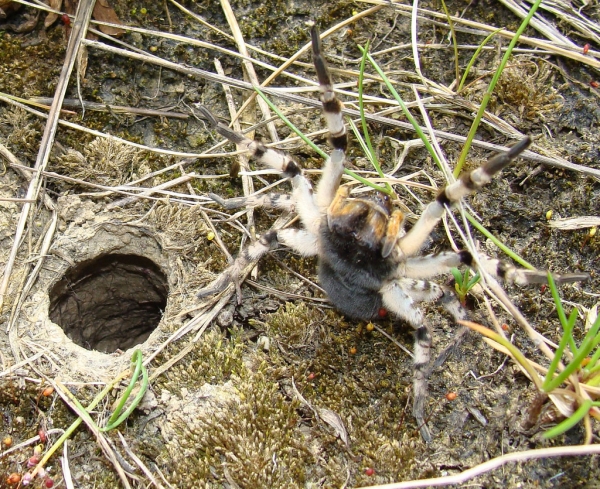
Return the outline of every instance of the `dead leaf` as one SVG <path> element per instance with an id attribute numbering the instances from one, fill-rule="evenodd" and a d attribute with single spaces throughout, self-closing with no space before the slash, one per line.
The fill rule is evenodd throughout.
<path id="1" fill-rule="evenodd" d="M 343 441 L 347 448 L 349 447 L 348 435 L 344 424 L 340 416 L 335 412 L 331 410 L 322 408 L 318 408 L 318 412 L 321 419 L 330 426 L 331 426 L 342 441 Z"/>
<path id="2" fill-rule="evenodd" d="M 87 47 L 84 45 L 80 47 L 77 58 L 77 75 L 80 80 L 84 80 L 88 64 L 88 52 Z"/>
<path id="3" fill-rule="evenodd" d="M 300 402 L 311 409 L 315 414 L 319 418 L 335 430 L 335 432 L 344 443 L 350 454 L 348 437 L 346 428 L 340 416 L 335 412 L 331 410 L 323 408 L 314 408 L 302 395 L 298 390 L 292 377 L 292 386 L 294 393 Z"/>
<path id="4" fill-rule="evenodd" d="M 94 7 L 93 14 L 93 18 L 96 20 L 110 23 L 123 25 L 116 13 L 106 0 L 97 0 Z M 100 25 L 99 30 L 108 35 L 115 36 L 120 36 L 126 32 L 122 29 Z"/>
<path id="5" fill-rule="evenodd" d="M 50 26 L 59 18 L 59 14 L 53 12 L 49 12 L 46 16 L 44 22 L 44 27 L 47 28 Z M 48 5 L 53 9 L 57 10 L 61 10 L 63 0 L 49 0 Z"/>
<path id="6" fill-rule="evenodd" d="M 12 13 L 15 12 L 21 8 L 21 4 L 16 3 L 11 0 L 0 0 L 0 18 L 2 20 Z"/>

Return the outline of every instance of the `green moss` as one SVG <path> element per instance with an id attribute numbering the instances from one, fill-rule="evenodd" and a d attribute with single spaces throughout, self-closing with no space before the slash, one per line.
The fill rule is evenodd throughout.
<path id="1" fill-rule="evenodd" d="M 254 373 L 247 371 L 244 376 L 236 381 L 239 398 L 227 402 L 222 408 L 212 412 L 210 416 L 192 423 L 182 422 L 177 428 L 181 431 L 177 443 L 186 457 L 179 460 L 172 482 L 179 487 L 197 487 L 198 481 L 214 482 L 220 485 L 232 479 L 240 488 L 271 487 L 303 487 L 307 462 L 313 458 L 307 448 L 302 435 L 296 428 L 298 424 L 297 402 L 290 402 L 281 395 L 276 384 L 271 383 L 266 367 Z"/>
<path id="2" fill-rule="evenodd" d="M 243 354 L 246 347 L 242 338 L 242 331 L 238 329 L 233 329 L 229 338 L 219 331 L 213 330 L 206 333 L 195 349 L 186 355 L 185 362 L 180 362 L 176 364 L 158 379 L 157 387 L 166 389 L 172 392 L 177 392 L 183 387 L 187 388 L 190 386 L 201 385 L 206 382 L 213 384 L 221 384 L 230 379 L 232 375 L 240 375 L 243 370 Z M 182 346 L 178 346 L 167 349 L 165 354 L 157 356 L 157 364 L 161 365 L 168 361 L 174 356 L 178 354 Z"/>

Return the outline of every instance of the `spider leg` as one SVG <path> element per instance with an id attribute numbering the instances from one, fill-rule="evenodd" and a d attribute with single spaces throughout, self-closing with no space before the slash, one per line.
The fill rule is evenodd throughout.
<path id="1" fill-rule="evenodd" d="M 440 305 L 452 316 L 453 320 L 457 323 L 468 318 L 467 312 L 451 289 L 441 286 L 436 283 L 425 280 L 417 280 L 405 278 L 397 280 L 402 284 L 403 290 L 416 302 L 426 301 L 430 302 L 435 301 Z M 428 367 L 426 378 L 436 368 L 442 365 L 451 354 L 453 353 L 463 340 L 469 329 L 461 325 L 453 337 L 451 344 L 444 349 Z"/>
<path id="2" fill-rule="evenodd" d="M 322 175 L 317 185 L 317 189 L 315 197 L 316 204 L 324 215 L 332 202 L 335 196 L 336 191 L 340 186 L 341 179 L 344 169 L 345 153 L 336 149 L 326 161 L 324 165 Z"/>
<path id="3" fill-rule="evenodd" d="M 407 234 L 399 240 L 398 245 L 405 256 L 412 256 L 418 253 L 426 239 L 444 214 L 446 206 L 450 206 L 469 194 L 477 190 L 490 181 L 494 175 L 504 168 L 530 145 L 531 139 L 527 137 L 513 145 L 508 152 L 499 154 L 489 160 L 473 171 L 462 174 L 457 181 L 445 187 L 438 195 L 436 199 L 427 206 L 419 219 Z"/>
<path id="4" fill-rule="evenodd" d="M 304 256 L 312 256 L 316 255 L 318 250 L 317 243 L 317 236 L 303 229 L 288 228 L 290 229 L 274 230 L 270 231 L 264 234 L 257 240 L 244 249 L 228 268 L 212 283 L 198 292 L 196 297 L 200 298 L 215 294 L 223 290 L 232 282 L 236 282 L 245 269 L 252 263 L 257 261 L 280 243 L 285 244 Z"/>
<path id="5" fill-rule="evenodd" d="M 424 408 L 427 397 L 427 380 L 432 340 L 431 327 L 426 323 L 422 311 L 413 303 L 415 302 L 403 287 L 401 282 L 393 281 L 384 285 L 380 291 L 384 306 L 387 310 L 409 323 L 415 330 L 414 365 L 413 391 L 414 393 L 413 414 L 419 426 L 422 438 L 427 442 L 431 441 L 431 434 L 424 417 Z"/>
<path id="6" fill-rule="evenodd" d="M 271 209 L 280 209 L 288 211 L 294 211 L 295 207 L 292 196 L 287 194 L 271 193 L 267 194 L 253 195 L 246 197 L 240 197 L 228 199 L 224 199 L 217 194 L 209 193 L 208 196 L 213 200 L 226 209 L 230 210 L 244 207 L 247 208 L 263 207 Z"/>
<path id="7" fill-rule="evenodd" d="M 311 30 L 311 34 L 313 53 L 313 61 L 319 82 L 324 113 L 330 133 L 331 144 L 334 148 L 345 152 L 347 145 L 347 134 L 342 115 L 343 104 L 337 98 L 333 90 L 333 86 L 327 65 L 323 56 L 320 36 L 317 28 L 314 25 Z"/>
<path id="8" fill-rule="evenodd" d="M 278 171 L 291 180 L 293 191 L 293 200 L 296 204 L 297 211 L 306 229 L 313 234 L 317 234 L 321 219 L 321 214 L 315 202 L 310 182 L 304 176 L 301 167 L 289 156 L 281 152 L 268 148 L 264 144 L 247 138 L 243 135 L 234 131 L 218 121 L 214 115 L 205 107 L 197 104 L 198 108 L 218 133 L 237 145 L 245 148 L 250 152 L 252 157 L 262 164 Z M 236 205 L 242 201 L 238 201 L 231 204 Z"/>
<path id="9" fill-rule="evenodd" d="M 420 278 L 425 279 L 449 272 L 453 268 L 466 265 L 475 269 L 481 268 L 494 278 L 498 278 L 506 282 L 521 285 L 547 283 L 547 272 L 544 271 L 521 269 L 501 260 L 489 258 L 484 255 L 479 255 L 479 264 L 475 263 L 473 257 L 469 251 L 464 250 L 457 253 L 453 252 L 443 252 L 439 254 L 408 258 L 401 266 L 399 273 L 409 278 Z M 557 283 L 565 283 L 583 281 L 588 279 L 589 275 L 585 273 L 571 273 L 567 274 L 551 274 Z"/>
<path id="10" fill-rule="evenodd" d="M 479 267 L 495 278 L 499 278 L 505 282 L 514 283 L 518 285 L 541 284 L 546 284 L 548 281 L 547 271 L 531 270 L 518 268 L 504 261 L 483 256 L 479 256 Z M 578 273 L 556 274 L 552 273 L 552 276 L 557 284 L 585 281 L 591 277 L 586 273 Z M 468 265 L 473 267 L 473 263 L 465 262 Z"/>
<path id="11" fill-rule="evenodd" d="M 324 116 L 330 133 L 330 142 L 334 149 L 330 157 L 325 163 L 322 176 L 317 187 L 316 200 L 318 206 L 324 214 L 334 198 L 336 191 L 340 184 L 342 174 L 344 170 L 345 154 L 347 147 L 347 132 L 342 113 L 343 105 L 336 96 L 334 92 L 330 74 L 322 52 L 321 42 L 318 30 L 313 26 L 311 30 L 311 35 L 313 51 L 313 59 L 320 87 L 320 99 L 322 103 Z"/>
<path id="12" fill-rule="evenodd" d="M 202 113 L 209 123 L 219 134 L 235 144 L 247 150 L 253 158 L 263 165 L 281 172 L 287 177 L 291 178 L 302 174 L 302 169 L 291 157 L 279 151 L 266 147 L 263 143 L 246 138 L 243 134 L 236 132 L 220 122 L 216 118 L 207 108 L 199 104 L 195 105 Z"/>

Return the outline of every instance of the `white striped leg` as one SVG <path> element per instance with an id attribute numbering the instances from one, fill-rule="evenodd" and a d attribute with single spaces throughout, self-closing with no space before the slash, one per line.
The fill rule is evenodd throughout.
<path id="1" fill-rule="evenodd" d="M 441 305 L 452 317 L 455 322 L 467 319 L 467 313 L 461 304 L 454 292 L 448 288 L 426 280 L 414 280 L 405 278 L 399 280 L 403 288 L 416 302 L 425 301 L 435 301 Z M 462 325 L 457 331 L 450 345 L 445 348 L 427 368 L 425 377 L 428 378 L 432 371 L 443 364 L 446 360 L 458 347 L 469 330 Z"/>
<path id="2" fill-rule="evenodd" d="M 213 200 L 226 209 L 230 210 L 244 207 L 247 208 L 264 207 L 270 209 L 280 209 L 288 211 L 294 211 L 295 207 L 293 199 L 291 195 L 287 194 L 271 193 L 267 194 L 253 195 L 246 197 L 241 197 L 228 199 L 224 199 L 217 194 L 209 193 L 208 196 Z"/>
<path id="3" fill-rule="evenodd" d="M 457 253 L 453 252 L 443 252 L 439 254 L 408 258 L 405 264 L 400 265 L 398 272 L 409 278 L 419 278 L 426 279 L 442 274 L 449 273 L 451 269 L 463 265 L 469 266 L 476 270 L 480 268 L 484 269 L 488 274 L 505 282 L 520 285 L 547 283 L 547 272 L 543 271 L 522 269 L 500 260 L 487 257 L 479 254 L 479 265 L 475 264 L 470 252 L 464 250 Z M 551 274 L 557 283 L 565 283 L 589 280 L 589 275 L 585 273 L 570 273 L 568 274 Z"/>
<path id="4" fill-rule="evenodd" d="M 330 74 L 323 56 L 320 36 L 317 28 L 314 25 L 311 30 L 311 34 L 313 54 L 313 61 L 319 82 L 321 95 L 320 98 L 323 105 L 324 114 L 330 134 L 330 141 L 334 149 L 338 149 L 345 152 L 347 147 L 347 133 L 342 114 L 343 105 L 337 98 L 334 92 Z"/>
<path id="5" fill-rule="evenodd" d="M 225 125 L 219 122 L 213 114 L 204 106 L 197 104 L 196 106 L 203 114 L 211 126 L 213 126 L 218 133 L 230 141 L 246 149 L 257 161 L 266 166 L 282 172 L 286 177 L 291 178 L 302 173 L 301 167 L 289 156 L 279 151 L 267 147 L 261 143 L 247 138 L 242 134 L 234 131 Z"/>
<path id="6" fill-rule="evenodd" d="M 318 252 L 318 239 L 317 234 L 310 233 L 307 230 L 294 228 L 287 229 L 284 229 L 277 232 L 277 238 L 278 242 L 287 246 L 305 257 L 316 256 Z"/>
<path id="7" fill-rule="evenodd" d="M 442 252 L 437 254 L 413 257 L 407 258 L 405 263 L 399 265 L 399 273 L 409 278 L 416 278 L 427 279 L 435 277 L 442 274 L 449 273 L 452 268 L 459 267 L 464 264 L 469 264 L 473 261 L 470 252 Z M 469 257 L 463 257 L 463 253 L 467 253 Z"/>
<path id="8" fill-rule="evenodd" d="M 548 281 L 547 272 L 545 271 L 523 269 L 515 267 L 509 263 L 479 255 L 479 266 L 492 276 L 508 283 L 514 283 L 518 285 L 539 284 L 546 284 Z M 552 277 L 557 284 L 585 281 L 591 277 L 586 273 L 578 273 L 556 274 L 552 273 Z M 473 264 L 466 263 L 471 266 Z"/>
<path id="9" fill-rule="evenodd" d="M 343 105 L 337 98 L 334 92 L 330 74 L 322 54 L 322 48 L 318 30 L 313 26 L 311 33 L 313 52 L 313 60 L 320 86 L 320 97 L 327 126 L 330 133 L 330 141 L 334 149 L 332 154 L 325 164 L 323 174 L 317 188 L 316 202 L 323 214 L 332 202 L 336 191 L 340 184 L 345 162 L 345 153 L 347 146 L 347 132 L 342 113 Z"/>
<path id="10" fill-rule="evenodd" d="M 287 177 L 291 179 L 293 190 L 293 199 L 298 213 L 304 225 L 311 233 L 316 234 L 320 225 L 321 215 L 315 201 L 310 182 L 304 177 L 301 167 L 286 154 L 266 147 L 261 143 L 249 139 L 218 122 L 212 113 L 203 106 L 197 106 L 217 132 L 237 145 L 245 147 L 257 161 L 267 166 L 282 172 Z"/>
<path id="11" fill-rule="evenodd" d="M 451 206 L 465 196 L 477 190 L 490 181 L 494 175 L 504 168 L 530 145 L 531 139 L 527 137 L 514 145 L 508 152 L 497 155 L 478 168 L 470 172 L 462 174 L 457 181 L 443 189 L 438 195 L 436 199 L 427 206 L 419 219 L 412 228 L 399 242 L 399 246 L 405 256 L 412 256 L 419 252 L 425 241 L 444 214 L 446 206 Z"/>
<path id="12" fill-rule="evenodd" d="M 421 435 L 426 442 L 431 441 L 431 434 L 426 424 L 424 414 L 425 402 L 427 398 L 427 378 L 432 340 L 431 329 L 425 321 L 421 310 L 416 307 L 413 300 L 397 281 L 393 281 L 383 287 L 381 291 L 384 306 L 388 311 L 409 323 L 415 330 L 414 365 L 413 389 L 414 393 L 413 414 L 419 427 Z"/>
<path id="13" fill-rule="evenodd" d="M 270 231 L 264 234 L 257 240 L 244 249 L 229 267 L 219 275 L 217 279 L 197 293 L 197 297 L 200 298 L 215 294 L 223 290 L 231 283 L 236 283 L 244 270 L 250 263 L 257 261 L 266 254 L 279 243 L 283 243 L 298 252 L 304 256 L 312 256 L 316 255 L 318 250 L 317 243 L 317 237 L 305 230 L 291 228 L 275 231 Z"/>
<path id="14" fill-rule="evenodd" d="M 344 170 L 345 154 L 342 150 L 335 149 L 327 160 L 324 166 L 322 175 L 319 181 L 315 197 L 316 203 L 321 212 L 325 214 L 328 208 L 331 204 L 340 185 L 342 175 Z"/>
<path id="15" fill-rule="evenodd" d="M 426 280 L 418 280 L 406 278 L 396 280 L 401 284 L 401 288 L 416 302 L 430 302 L 435 301 L 444 295 L 444 291 L 441 286 L 433 282 Z"/>

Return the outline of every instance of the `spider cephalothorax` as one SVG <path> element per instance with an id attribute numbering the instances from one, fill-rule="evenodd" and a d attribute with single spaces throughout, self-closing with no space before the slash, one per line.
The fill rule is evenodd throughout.
<path id="1" fill-rule="evenodd" d="M 352 198 L 348 186 L 340 186 L 344 168 L 347 136 L 342 114 L 343 106 L 334 93 L 329 73 L 321 51 L 320 36 L 314 27 L 311 32 L 314 62 L 319 81 L 324 113 L 330 133 L 333 152 L 324 165 L 322 175 L 315 192 L 303 174 L 301 167 L 288 156 L 247 138 L 222 124 L 203 106 L 198 107 L 218 133 L 250 152 L 257 161 L 280 172 L 291 180 L 293 195 L 271 194 L 225 200 L 211 193 L 211 198 L 228 209 L 262 206 L 296 211 L 304 228 L 289 228 L 269 231 L 244 250 L 227 270 L 209 286 L 197 294 L 202 297 L 219 291 L 236 280 L 249 263 L 260 258 L 279 243 L 285 245 L 305 256 L 317 256 L 319 260 L 319 281 L 334 306 L 346 315 L 354 319 L 371 320 L 386 311 L 410 324 L 415 330 L 414 367 L 414 397 L 413 412 L 425 441 L 431 438 L 423 415 L 427 392 L 427 377 L 430 372 L 431 327 L 425 320 L 418 303 L 437 300 L 456 320 L 466 319 L 466 314 L 453 293 L 429 279 L 463 265 L 485 270 L 489 275 L 520 284 L 545 283 L 546 272 L 518 269 L 501 261 L 481 256 L 476 264 L 470 252 L 445 252 L 433 255 L 418 255 L 429 235 L 449 207 L 483 186 L 530 145 L 528 137 L 515 144 L 507 153 L 499 154 L 443 189 L 408 232 L 404 231 L 404 214 L 394 209 L 386 195 L 376 193 L 367 198 Z M 586 280 L 586 274 L 568 274 L 554 277 L 559 282 Z"/>

